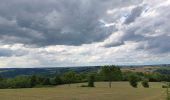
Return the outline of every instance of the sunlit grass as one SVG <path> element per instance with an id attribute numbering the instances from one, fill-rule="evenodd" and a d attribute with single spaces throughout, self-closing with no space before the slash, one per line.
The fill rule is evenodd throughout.
<path id="1" fill-rule="evenodd" d="M 112 83 L 112 88 L 108 88 L 108 83 L 106 82 L 97 82 L 95 88 L 81 87 L 79 86 L 86 83 L 76 84 L 72 84 L 70 88 L 68 85 L 63 85 L 55 87 L 43 88 L 22 89 L 10 89 L 0 90 L 0 100 L 165 100 L 166 92 L 165 94 L 166 90 L 160 87 L 162 83 L 151 83 L 150 88 L 144 88 L 141 86 L 138 87 L 140 88 L 132 88 L 129 84 L 128 82 L 116 82 Z"/>

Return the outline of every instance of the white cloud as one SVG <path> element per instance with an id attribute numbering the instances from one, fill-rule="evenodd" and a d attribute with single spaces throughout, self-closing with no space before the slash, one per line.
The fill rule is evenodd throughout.
<path id="1" fill-rule="evenodd" d="M 16 0 L 15 2 L 10 3 L 13 9 L 12 12 L 8 9 L 2 10 L 3 6 L 1 3 L 0 10 L 0 67 L 48 67 L 71 66 L 103 65 L 108 64 L 117 64 L 121 65 L 130 64 L 150 64 L 169 63 L 170 57 L 170 26 L 169 21 L 170 15 L 169 10 L 170 0 L 161 1 L 163 0 L 145 0 L 137 2 L 133 0 L 112 0 L 102 1 L 97 0 L 93 1 L 89 0 L 72 0 L 66 3 L 65 0 L 57 2 L 53 0 L 46 1 L 41 3 L 35 1 L 34 4 L 29 1 Z M 15 5 L 22 5 L 22 10 Z M 25 9 L 26 4 L 29 8 Z M 12 15 L 16 17 L 11 18 Z M 3 1 L 5 5 L 7 3 Z M 97 4 L 99 6 L 93 6 Z"/>

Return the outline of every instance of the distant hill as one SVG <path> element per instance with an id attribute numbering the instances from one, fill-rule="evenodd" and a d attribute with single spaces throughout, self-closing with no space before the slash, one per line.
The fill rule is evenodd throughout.
<path id="1" fill-rule="evenodd" d="M 59 75 L 64 73 L 70 70 L 72 70 L 78 73 L 87 72 L 97 71 L 102 67 L 100 66 L 86 66 L 82 67 L 83 66 L 79 67 L 63 67 L 47 68 L 1 68 L 0 71 L 0 75 L 4 77 L 15 77 L 21 75 L 35 75 L 33 74 L 39 75 L 50 76 Z M 168 72 L 166 71 L 165 70 L 166 69 L 170 67 L 170 64 L 163 64 L 159 65 L 138 65 L 122 66 L 118 66 L 120 67 L 122 71 L 126 71 L 139 72 L 160 72 L 161 74 L 164 73 L 168 74 L 170 73 L 170 69 Z M 159 70 L 162 69 L 163 69 L 163 70 Z"/>
<path id="2" fill-rule="evenodd" d="M 84 72 L 96 71 L 101 68 L 99 67 L 101 66 L 93 66 L 89 67 L 64 67 L 48 68 L 1 68 L 0 71 L 0 75 L 4 77 L 15 77 L 21 75 L 41 75 L 50 76 L 62 74 L 68 71 L 72 70 L 79 73 Z"/>

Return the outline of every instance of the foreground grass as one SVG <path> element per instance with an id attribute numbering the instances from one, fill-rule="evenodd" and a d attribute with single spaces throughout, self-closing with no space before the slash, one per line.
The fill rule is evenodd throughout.
<path id="1" fill-rule="evenodd" d="M 165 94 L 165 89 L 162 89 L 161 87 L 161 83 L 151 83 L 151 88 L 147 89 L 140 86 L 140 87 L 136 89 L 131 87 L 130 87 L 128 82 L 116 82 L 112 83 L 112 88 L 108 88 L 108 83 L 102 82 L 97 82 L 95 88 L 79 87 L 82 84 L 74 84 L 70 86 L 72 87 L 68 87 L 68 85 L 64 85 L 55 87 L 46 88 L 42 88 L 22 89 L 10 89 L 0 90 L 0 100 L 165 100 L 166 92 Z"/>

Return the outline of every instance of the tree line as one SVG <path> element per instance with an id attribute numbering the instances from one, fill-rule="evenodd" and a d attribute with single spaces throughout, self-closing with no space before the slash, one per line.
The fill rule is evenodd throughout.
<path id="1" fill-rule="evenodd" d="M 111 87 L 113 81 L 129 81 L 130 85 L 136 88 L 137 88 L 139 81 L 145 87 L 149 87 L 149 82 L 151 82 L 170 81 L 170 76 L 168 75 L 164 75 L 157 73 L 150 73 L 150 74 L 131 72 L 122 72 L 119 67 L 117 67 L 113 65 L 109 66 L 105 66 L 101 67 L 101 69 L 97 71 L 89 72 L 77 73 L 73 71 L 69 71 L 60 75 L 56 75 L 52 77 L 49 77 L 41 75 L 23 76 L 18 76 L 14 78 L 8 78 L 0 77 L 0 87 L 1 89 L 12 88 L 30 88 L 37 87 L 54 86 L 64 84 L 68 84 L 69 87 L 72 83 L 81 83 L 88 82 L 88 84 L 86 85 L 81 86 L 83 87 L 95 87 L 95 86 L 94 82 L 107 81 L 108 83 L 108 87 L 112 88 Z"/>

